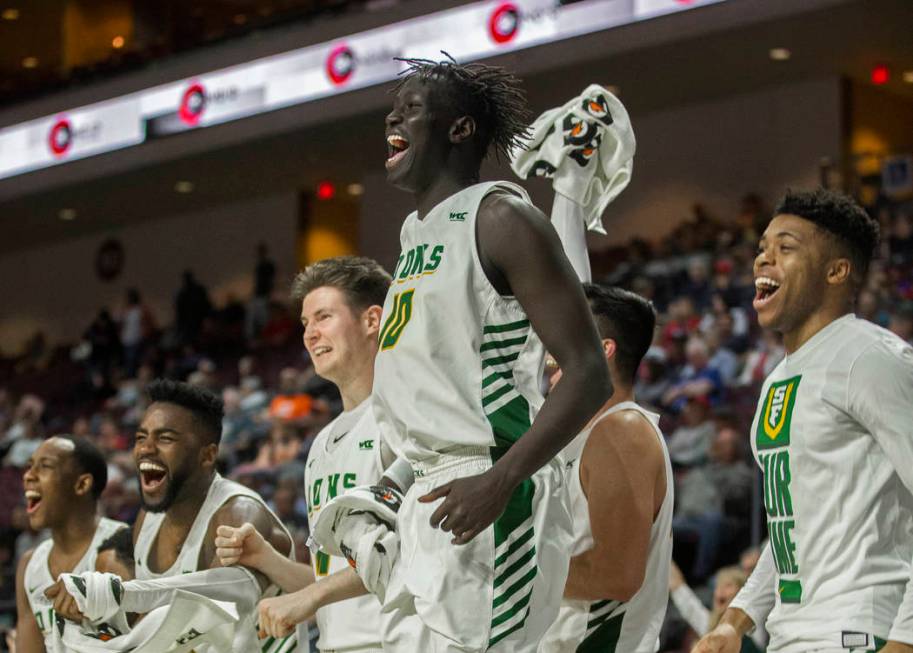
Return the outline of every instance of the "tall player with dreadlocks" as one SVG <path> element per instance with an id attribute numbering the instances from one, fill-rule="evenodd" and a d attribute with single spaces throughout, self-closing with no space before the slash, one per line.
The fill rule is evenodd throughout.
<path id="1" fill-rule="evenodd" d="M 599 339 L 580 284 L 548 219 L 532 205 L 524 189 L 507 182 L 480 183 L 480 165 L 490 150 L 504 156 L 524 132 L 528 113 L 516 78 L 498 67 L 405 59 L 407 74 L 396 90 L 393 109 L 386 118 L 388 182 L 412 194 L 418 209 L 406 218 L 401 231 L 401 252 L 384 308 L 373 398 L 375 415 L 383 436 L 398 455 L 410 462 L 417 477 L 397 516 L 402 551 L 386 593 L 386 608 L 416 612 L 425 651 L 533 651 L 557 612 L 567 573 L 570 545 L 570 521 L 559 465 L 552 460 L 609 397 L 612 390 Z M 543 366 L 543 343 L 566 372 L 544 403 L 538 386 Z"/>

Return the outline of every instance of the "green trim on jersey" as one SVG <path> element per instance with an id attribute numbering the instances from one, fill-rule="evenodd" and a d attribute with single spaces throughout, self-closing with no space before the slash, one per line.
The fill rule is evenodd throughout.
<path id="1" fill-rule="evenodd" d="M 487 335 L 495 333 L 500 333 L 528 328 L 530 325 L 529 319 L 525 319 L 509 323 L 483 326 L 483 334 Z"/>
<path id="2" fill-rule="evenodd" d="M 626 613 L 614 614 L 614 609 L 624 604 L 615 601 L 603 601 L 591 605 L 590 616 L 597 612 L 603 613 L 589 619 L 587 626 L 587 634 L 576 650 L 577 653 L 615 653 L 621 634 L 623 620 Z"/>
<path id="3" fill-rule="evenodd" d="M 493 524 L 495 549 L 492 616 L 488 647 L 490 648 L 510 635 L 524 627 L 529 616 L 529 602 L 531 598 L 535 579 L 538 574 L 533 522 L 533 500 L 536 486 L 531 479 L 526 479 L 514 491 L 504 512 Z M 505 451 L 493 448 L 492 457 L 495 462 Z"/>

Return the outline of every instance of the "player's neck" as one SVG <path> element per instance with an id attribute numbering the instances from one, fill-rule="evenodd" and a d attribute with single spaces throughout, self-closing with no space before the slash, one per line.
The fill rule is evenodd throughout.
<path id="1" fill-rule="evenodd" d="M 345 383 L 338 385 L 342 401 L 344 411 L 348 412 L 353 410 L 362 404 L 371 394 L 373 385 L 374 369 L 372 359 L 371 364 L 365 366 L 365 369 Z"/>
<path id="2" fill-rule="evenodd" d="M 446 171 L 441 174 L 427 187 L 414 194 L 419 219 L 423 220 L 433 208 L 450 196 L 478 182 L 478 174 L 466 173 L 462 174 L 452 171 Z"/>
<path id="3" fill-rule="evenodd" d="M 814 312 L 794 330 L 783 333 L 783 343 L 785 350 L 788 355 L 795 353 L 809 340 L 815 335 L 830 324 L 848 313 L 853 312 L 850 305 L 843 303 L 831 305 L 824 305 Z"/>
<path id="4" fill-rule="evenodd" d="M 84 552 L 93 538 L 100 518 L 96 515 L 94 502 L 91 508 L 69 511 L 64 523 L 51 529 L 51 537 L 55 550 L 59 553 L 66 556 Z"/>
<path id="5" fill-rule="evenodd" d="M 214 478 L 214 474 L 210 473 L 209 475 L 204 475 L 193 485 L 185 485 L 181 492 L 181 496 L 177 496 L 166 512 L 165 520 L 173 527 L 189 527 L 194 521 L 208 494 L 209 488 Z"/>
<path id="6" fill-rule="evenodd" d="M 614 391 L 612 395 L 596 413 L 590 421 L 591 421 L 608 410 L 622 403 L 629 401 L 634 401 L 634 394 L 632 386 L 619 384 L 613 377 Z"/>

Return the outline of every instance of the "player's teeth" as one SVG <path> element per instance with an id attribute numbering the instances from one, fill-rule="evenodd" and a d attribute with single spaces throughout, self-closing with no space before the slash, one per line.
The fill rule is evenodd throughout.
<path id="1" fill-rule="evenodd" d="M 41 494 L 39 492 L 35 491 L 26 491 L 25 493 L 25 497 L 29 499 L 39 499 L 41 498 Z"/>
<path id="2" fill-rule="evenodd" d="M 152 463 L 145 462 L 141 463 L 139 467 L 141 471 L 166 471 L 163 467 L 159 466 Z"/>

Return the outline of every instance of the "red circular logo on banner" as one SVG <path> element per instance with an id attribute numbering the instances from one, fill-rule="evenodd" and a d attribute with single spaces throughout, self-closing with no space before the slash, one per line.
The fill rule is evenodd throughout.
<path id="1" fill-rule="evenodd" d="M 355 71 L 355 56 L 351 49 L 345 45 L 340 45 L 333 49 L 329 55 L 326 62 L 326 71 L 329 78 L 334 84 L 339 85 L 347 81 Z"/>
<path id="2" fill-rule="evenodd" d="M 48 136 L 48 144 L 53 154 L 58 157 L 63 156 L 68 150 L 72 144 L 73 140 L 73 130 L 70 121 L 65 118 L 60 118 L 52 127 Z"/>
<path id="3" fill-rule="evenodd" d="M 498 43 L 504 43 L 508 42 L 514 38 L 518 32 L 520 20 L 520 13 L 516 6 L 511 2 L 500 4 L 491 15 L 489 21 L 489 30 L 491 38 Z"/>
<path id="4" fill-rule="evenodd" d="M 188 87 L 183 94 L 179 108 L 179 117 L 185 123 L 192 126 L 197 124 L 202 116 L 206 106 L 206 95 L 204 87 L 200 83 L 196 82 Z"/>

